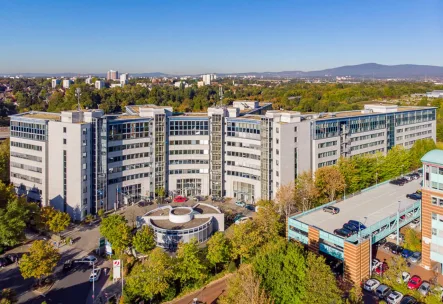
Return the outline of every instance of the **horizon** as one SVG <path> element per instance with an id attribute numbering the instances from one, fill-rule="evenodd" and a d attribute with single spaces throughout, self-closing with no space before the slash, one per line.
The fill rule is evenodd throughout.
<path id="1" fill-rule="evenodd" d="M 47 5 L 31 2 L 24 5 L 20 2 L 8 2 L 3 4 L 4 11 L 8 12 L 0 22 L 0 26 L 4 29 L 2 50 L 0 50 L 0 74 L 38 73 L 45 74 L 102 74 L 111 69 L 135 74 L 160 72 L 171 75 L 195 75 L 207 73 L 227 74 L 290 71 L 315 71 L 343 66 L 376 63 L 386 65 L 414 64 L 443 67 L 443 21 L 438 14 L 443 8 L 443 2 L 436 0 L 415 1 L 409 0 L 400 4 L 378 1 L 367 3 L 348 1 L 337 3 L 324 2 L 299 4 L 286 1 L 275 3 L 256 1 L 253 5 L 240 2 L 207 3 L 199 1 L 191 3 L 154 3 L 136 2 L 129 4 L 110 0 L 105 7 L 101 3 L 46 1 Z M 427 18 L 417 18 L 417 11 Z"/>

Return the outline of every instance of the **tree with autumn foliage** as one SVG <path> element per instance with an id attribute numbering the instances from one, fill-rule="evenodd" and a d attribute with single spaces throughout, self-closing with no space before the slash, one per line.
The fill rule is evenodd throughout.
<path id="1" fill-rule="evenodd" d="M 327 200 L 329 202 L 334 201 L 337 193 L 342 192 L 345 188 L 345 179 L 340 171 L 337 166 L 330 166 L 324 167 L 318 169 L 315 174 L 315 182 L 316 186 L 323 195 Z"/>

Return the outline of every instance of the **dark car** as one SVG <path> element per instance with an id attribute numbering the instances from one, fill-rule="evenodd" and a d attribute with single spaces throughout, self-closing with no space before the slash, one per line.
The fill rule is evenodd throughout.
<path id="1" fill-rule="evenodd" d="M 413 194 L 407 194 L 406 197 L 407 198 L 415 200 L 421 200 L 422 197 L 421 194 L 415 193 L 411 193 Z"/>
<path id="2" fill-rule="evenodd" d="M 391 251 L 392 253 L 397 255 L 401 254 L 404 249 L 403 247 L 396 245 L 394 245 L 391 249 Z"/>
<path id="3" fill-rule="evenodd" d="M 338 235 L 342 237 L 349 237 L 353 234 L 352 231 L 349 230 L 344 228 L 339 228 L 341 229 L 336 229 L 334 230 L 334 234 Z"/>
<path id="4" fill-rule="evenodd" d="M 0 260 L 0 267 L 4 267 L 9 265 L 10 263 L 11 265 L 11 261 L 8 259 L 4 257 L 1 257 Z"/>
<path id="5" fill-rule="evenodd" d="M 323 208 L 323 211 L 326 212 L 333 214 L 338 214 L 340 211 L 340 209 L 336 207 L 331 206 L 327 206 Z"/>
<path id="6" fill-rule="evenodd" d="M 392 180 L 388 183 L 395 185 L 402 186 L 407 182 L 405 180 L 401 179 L 395 179 L 397 180 Z"/>
<path id="7" fill-rule="evenodd" d="M 251 211 L 255 211 L 255 206 L 250 204 L 248 204 L 244 207 L 247 209 Z"/>
<path id="8" fill-rule="evenodd" d="M 358 228 L 357 228 L 354 226 L 347 223 L 346 222 L 343 226 L 343 228 L 344 228 L 351 231 L 352 233 L 356 233 L 358 232 Z"/>
<path id="9" fill-rule="evenodd" d="M 9 254 L 5 257 L 8 259 L 9 259 L 11 263 L 16 263 L 14 262 L 18 261 L 19 257 L 18 255 L 13 253 L 14 254 Z"/>
<path id="10" fill-rule="evenodd" d="M 416 304 L 417 302 L 417 300 L 413 297 L 408 295 L 404 297 L 403 297 L 401 301 L 400 300 L 400 304 Z"/>
<path id="11" fill-rule="evenodd" d="M 412 251 L 407 249 L 403 249 L 402 253 L 401 251 L 401 256 L 406 259 L 407 259 L 413 255 L 413 252 Z"/>
<path id="12" fill-rule="evenodd" d="M 366 229 L 366 226 L 360 222 L 358 221 L 353 220 L 349 220 L 348 223 L 349 224 L 354 226 L 358 229 L 357 230 L 359 229 L 360 231 Z"/>
<path id="13" fill-rule="evenodd" d="M 383 246 L 383 248 L 387 250 L 390 250 L 395 246 L 397 245 L 391 242 L 386 242 Z"/>
<path id="14" fill-rule="evenodd" d="M 68 271 L 72 269 L 73 265 L 73 261 L 72 260 L 68 260 L 64 262 L 63 267 L 63 271 Z"/>

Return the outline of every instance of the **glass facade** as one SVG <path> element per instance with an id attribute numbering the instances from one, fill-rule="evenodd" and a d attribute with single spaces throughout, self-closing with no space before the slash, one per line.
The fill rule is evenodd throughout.
<path id="1" fill-rule="evenodd" d="M 169 119 L 169 136 L 181 136 L 202 135 L 209 135 L 209 119 L 201 120 L 183 120 Z"/>

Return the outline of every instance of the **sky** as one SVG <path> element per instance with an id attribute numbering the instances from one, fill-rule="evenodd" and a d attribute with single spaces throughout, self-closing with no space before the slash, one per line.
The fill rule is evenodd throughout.
<path id="1" fill-rule="evenodd" d="M 151 72 L 160 72 L 172 74 L 227 73 L 303 70 L 308 71 L 372 62 L 391 65 L 398 64 L 423 64 L 443 66 L 443 0 L 373 0 L 369 1 L 343 0 L 301 0 L 297 1 L 273 0 L 242 0 L 142 1 L 93 1 L 0 0 L 0 73 L 103 73 L 111 69 L 132 73 Z"/>

